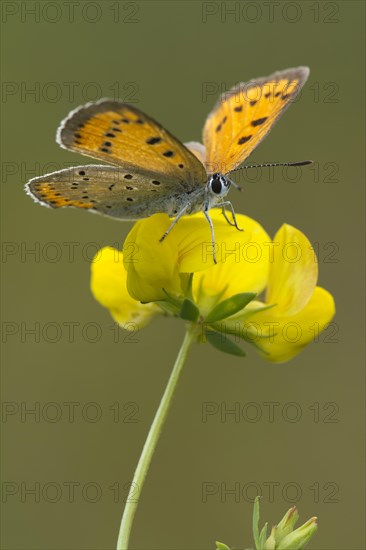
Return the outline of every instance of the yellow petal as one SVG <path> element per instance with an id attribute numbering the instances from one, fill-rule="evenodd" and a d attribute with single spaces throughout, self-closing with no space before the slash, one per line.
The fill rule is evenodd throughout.
<path id="1" fill-rule="evenodd" d="M 163 289 L 174 295 L 181 295 L 182 291 L 181 280 L 178 274 L 204 272 L 208 275 L 203 279 L 195 275 L 194 288 L 202 287 L 203 292 L 222 295 L 224 289 L 226 297 L 238 292 L 252 291 L 259 292 L 266 286 L 268 275 L 270 238 L 260 225 L 246 216 L 237 215 L 238 223 L 245 231 L 239 231 L 225 220 L 221 212 L 217 209 L 209 211 L 214 224 L 217 265 L 213 261 L 210 226 L 202 212 L 181 218 L 162 243 L 158 241 L 173 221 L 164 214 L 157 214 L 136 224 L 128 235 L 124 245 L 125 258 L 124 263 L 127 273 L 127 289 L 136 300 L 146 302 L 160 300 L 166 298 Z"/>
<path id="2" fill-rule="evenodd" d="M 214 266 L 212 240 L 210 226 L 206 218 L 202 212 L 183 217 L 173 229 L 179 250 L 179 257 L 178 259 L 180 272 L 189 273 L 195 273 L 199 271 L 206 270 L 211 266 Z M 208 212 L 211 218 L 214 226 L 216 258 L 218 263 L 227 261 L 230 256 L 234 255 L 237 263 L 241 261 L 241 250 L 244 244 L 248 242 L 251 234 L 247 231 L 240 232 L 226 221 L 220 211 L 215 209 Z"/>
<path id="3" fill-rule="evenodd" d="M 265 287 L 268 281 L 269 261 L 269 247 L 272 241 L 259 223 L 244 215 L 238 214 L 237 219 L 238 225 L 245 231 L 239 231 L 234 227 L 228 224 L 219 210 L 215 209 L 209 212 L 214 224 L 217 262 L 216 266 L 212 261 L 210 228 L 203 214 L 200 213 L 185 219 L 178 230 L 180 237 L 180 271 L 196 272 L 193 281 L 193 288 L 196 297 L 204 294 L 213 296 L 219 295 L 222 299 L 241 292 L 253 292 L 260 293 Z"/>
<path id="4" fill-rule="evenodd" d="M 182 291 L 178 267 L 178 249 L 174 228 L 164 241 L 160 242 L 161 237 L 171 224 L 169 217 L 165 214 L 157 214 L 135 224 L 125 240 L 124 247 L 124 265 L 127 272 L 127 288 L 132 297 L 142 302 L 151 302 L 167 298 L 163 289 L 174 295 L 180 295 Z"/>
<path id="5" fill-rule="evenodd" d="M 110 247 L 105 247 L 98 252 L 93 261 L 91 267 L 91 289 L 95 298 L 100 304 L 109 309 L 112 316 L 122 327 L 128 330 L 138 330 L 147 324 L 155 314 L 159 313 L 159 308 L 153 304 L 142 304 L 132 298 L 128 292 L 126 286 L 126 282 L 127 274 L 123 264 L 123 253 Z"/>
<path id="6" fill-rule="evenodd" d="M 276 362 L 282 362 L 287 361 L 296 355 L 308 344 L 313 341 L 318 341 L 319 334 L 324 330 L 335 314 L 335 304 L 332 295 L 322 287 L 316 287 L 310 299 L 304 308 L 295 315 L 289 316 L 281 314 L 281 308 L 277 306 L 262 312 L 254 313 L 249 321 L 251 325 L 250 330 L 253 335 L 253 342 L 264 352 L 267 359 Z"/>
<path id="7" fill-rule="evenodd" d="M 266 301 L 269 304 L 277 304 L 281 314 L 292 315 L 303 309 L 308 302 L 314 291 L 316 285 L 318 274 L 318 267 L 316 255 L 309 241 L 303 233 L 290 225 L 284 224 L 277 233 L 273 240 L 273 246 Z"/>

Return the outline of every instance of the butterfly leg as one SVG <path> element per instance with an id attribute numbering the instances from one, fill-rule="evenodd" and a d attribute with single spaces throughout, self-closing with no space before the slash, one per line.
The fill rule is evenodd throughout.
<path id="1" fill-rule="evenodd" d="M 217 205 L 222 207 L 223 214 L 226 220 L 230 225 L 235 226 L 237 230 L 242 231 L 244 230 L 240 228 L 239 227 L 237 223 L 235 212 L 232 203 L 229 201 L 225 201 Z M 228 218 L 225 210 L 225 206 L 227 206 L 230 210 L 233 218 L 233 222 L 231 222 Z"/>
<path id="2" fill-rule="evenodd" d="M 161 242 L 165 239 L 175 225 L 179 220 L 185 213 L 189 208 L 191 206 L 189 202 L 188 204 L 183 207 L 179 213 L 178 213 L 173 221 L 161 238 L 158 240 Z"/>
<path id="3" fill-rule="evenodd" d="M 228 217 L 226 213 L 225 207 L 223 205 L 222 209 L 222 213 L 228 224 L 235 227 L 235 223 L 231 221 Z"/>
<path id="4" fill-rule="evenodd" d="M 215 240 L 214 229 L 212 221 L 208 213 L 208 211 L 209 210 L 205 209 L 203 211 L 206 218 L 209 224 L 211 232 L 211 236 L 213 253 L 213 260 L 215 264 L 217 264 L 216 251 L 216 245 Z"/>

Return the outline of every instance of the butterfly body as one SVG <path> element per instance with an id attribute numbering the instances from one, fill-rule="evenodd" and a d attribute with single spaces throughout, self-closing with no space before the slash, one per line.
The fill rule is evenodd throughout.
<path id="1" fill-rule="evenodd" d="M 208 214 L 211 208 L 220 206 L 227 221 L 232 224 L 225 214 L 225 206 L 231 208 L 233 225 L 237 225 L 231 203 L 223 200 L 233 182 L 228 177 L 230 173 L 238 168 L 271 129 L 281 115 L 299 93 L 309 74 L 307 66 L 277 72 L 267 77 L 239 84 L 223 95 L 206 120 L 203 133 L 204 145 L 193 142 L 184 145 L 157 122 L 134 106 L 109 99 L 87 104 L 71 112 L 61 124 L 57 133 L 57 142 L 64 148 L 103 161 L 107 165 L 86 165 L 63 170 L 32 179 L 26 186 L 26 190 L 37 202 L 54 208 L 65 207 L 74 207 L 124 220 L 134 220 L 144 218 L 160 212 L 175 218 L 171 228 L 183 214 L 189 214 L 203 210 L 209 222 L 213 241 L 213 227 Z"/>

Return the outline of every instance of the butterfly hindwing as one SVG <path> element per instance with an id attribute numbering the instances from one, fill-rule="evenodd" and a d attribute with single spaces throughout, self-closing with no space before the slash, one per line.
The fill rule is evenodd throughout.
<path id="1" fill-rule="evenodd" d="M 104 99 L 98 102 L 85 105 L 70 113 L 60 127 L 57 134 L 57 140 L 62 147 L 103 161 L 130 170 L 136 169 L 168 176 L 178 184 L 189 190 L 193 187 L 206 183 L 206 172 L 201 162 L 177 139 L 173 136 L 158 123 L 132 105 L 117 101 Z"/>
<path id="2" fill-rule="evenodd" d="M 205 148 L 202 143 L 192 141 L 184 144 L 199 160 L 203 165 L 205 162 Z"/>
<path id="3" fill-rule="evenodd" d="M 223 94 L 206 121 L 203 134 L 203 138 L 206 149 L 206 170 L 211 173 L 216 172 L 227 173 L 240 165 L 249 155 L 271 129 L 274 124 L 296 97 L 307 79 L 309 72 L 307 66 L 276 72 L 269 76 L 238 84 L 228 92 Z"/>
<path id="4" fill-rule="evenodd" d="M 73 207 L 85 209 L 112 217 L 128 220 L 134 220 L 146 217 L 158 212 L 164 212 L 174 216 L 174 201 L 178 200 L 181 192 L 177 194 L 177 183 L 168 176 L 164 175 L 154 175 L 150 172 L 140 169 L 136 171 L 128 170 L 119 167 L 99 165 L 87 165 L 65 169 L 33 179 L 27 184 L 27 192 L 40 203 L 54 208 L 65 207 Z"/>

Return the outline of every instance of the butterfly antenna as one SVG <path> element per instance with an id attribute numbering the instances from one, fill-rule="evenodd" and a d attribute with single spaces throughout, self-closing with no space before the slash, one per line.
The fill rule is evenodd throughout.
<path id="1" fill-rule="evenodd" d="M 314 162 L 311 160 L 307 160 L 303 161 L 294 162 L 282 163 L 266 163 L 260 164 L 246 165 L 239 167 L 235 168 L 229 172 L 234 172 L 245 169 L 256 168 L 269 167 L 302 166 L 311 164 Z"/>
<path id="2" fill-rule="evenodd" d="M 239 191 L 242 191 L 242 187 L 239 185 L 234 181 L 226 176 L 225 176 L 226 178 L 230 183 L 233 187 Z"/>

